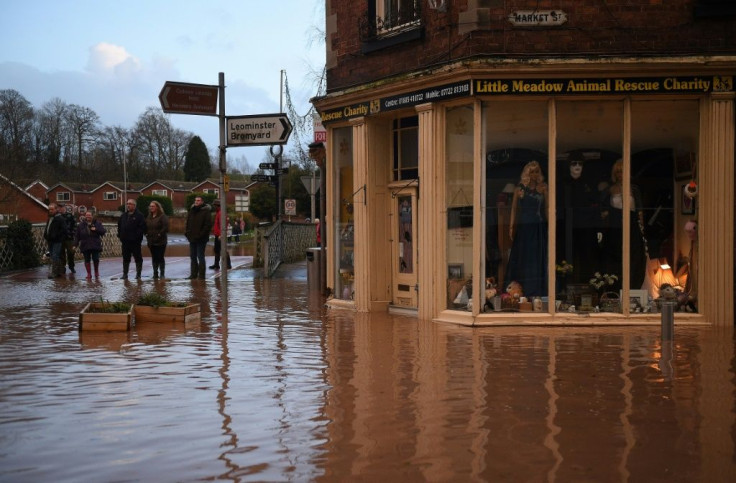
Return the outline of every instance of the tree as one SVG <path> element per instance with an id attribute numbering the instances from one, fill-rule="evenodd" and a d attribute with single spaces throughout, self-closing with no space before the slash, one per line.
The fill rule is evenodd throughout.
<path id="1" fill-rule="evenodd" d="M 249 211 L 258 219 L 270 221 L 273 217 L 277 215 L 276 202 L 276 192 L 274 187 L 266 184 L 259 184 L 250 189 L 250 198 Z"/>
<path id="2" fill-rule="evenodd" d="M 98 131 L 99 116 L 94 111 L 89 108 L 73 104 L 67 109 L 66 120 L 71 138 L 76 149 L 76 164 L 78 168 L 88 168 L 90 163 L 85 161 L 85 152 L 89 153 L 92 144 L 96 139 Z"/>
<path id="3" fill-rule="evenodd" d="M 58 98 L 55 98 L 42 105 L 41 109 L 37 112 L 34 137 L 36 144 L 35 149 L 37 162 L 45 163 L 54 166 L 59 165 L 63 155 L 63 151 L 66 125 L 65 121 L 69 107 L 65 102 Z"/>
<path id="4" fill-rule="evenodd" d="M 211 175 L 211 167 L 209 155 L 207 148 L 205 144 L 200 137 L 195 135 L 191 138 L 186 152 L 184 166 L 184 173 L 185 181 L 195 181 L 200 182 L 205 180 Z"/>
<path id="5" fill-rule="evenodd" d="M 12 89 L 0 90 L 0 162 L 8 166 L 16 166 L 27 161 L 31 146 L 30 138 L 34 119 L 34 111 L 29 101 L 22 96 L 19 92 Z"/>

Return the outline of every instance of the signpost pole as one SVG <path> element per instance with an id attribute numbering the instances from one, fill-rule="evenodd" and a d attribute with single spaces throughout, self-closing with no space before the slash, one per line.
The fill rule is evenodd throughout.
<path id="1" fill-rule="evenodd" d="M 223 329 L 227 327 L 228 292 L 227 287 L 228 257 L 227 246 L 227 208 L 225 188 L 226 162 L 226 124 L 225 101 L 225 76 L 223 72 L 220 72 L 218 77 L 219 99 L 219 128 L 220 142 L 219 157 L 220 179 L 220 199 L 221 205 L 220 228 L 221 258 L 220 262 L 221 266 L 221 272 L 222 318 Z"/>

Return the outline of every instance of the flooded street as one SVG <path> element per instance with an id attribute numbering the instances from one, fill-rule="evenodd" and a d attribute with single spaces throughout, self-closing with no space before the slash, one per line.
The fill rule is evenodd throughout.
<path id="1" fill-rule="evenodd" d="M 326 310 L 320 295 L 308 291 L 305 269 L 268 281 L 246 268 L 230 272 L 228 309 L 223 319 L 219 279 L 128 282 L 106 278 L 98 283 L 0 277 L 0 481 L 369 481 L 736 481 L 736 386 L 733 332 L 707 328 L 677 327 L 673 347 L 661 347 L 659 328 L 468 328 L 418 321 L 408 317 Z M 202 322 L 196 325 L 137 322 L 129 333 L 78 332 L 78 314 L 87 302 L 103 299 L 135 301 L 142 291 L 157 289 L 174 300 L 201 302 Z"/>

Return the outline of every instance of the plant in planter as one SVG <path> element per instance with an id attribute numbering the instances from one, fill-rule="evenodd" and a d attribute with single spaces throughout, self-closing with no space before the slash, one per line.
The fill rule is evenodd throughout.
<path id="1" fill-rule="evenodd" d="M 79 330 L 128 331 L 131 327 L 131 321 L 133 310 L 133 305 L 125 302 L 111 302 L 100 300 L 100 302 L 94 302 L 88 303 L 79 315 Z"/>
<path id="2" fill-rule="evenodd" d="M 152 322 L 182 322 L 187 323 L 200 321 L 200 305 L 181 302 L 170 301 L 160 294 L 153 292 L 149 292 L 141 295 L 135 306 L 135 316 L 137 321 Z"/>

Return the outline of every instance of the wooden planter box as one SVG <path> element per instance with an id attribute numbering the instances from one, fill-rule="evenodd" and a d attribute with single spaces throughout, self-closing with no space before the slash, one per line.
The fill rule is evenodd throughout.
<path id="1" fill-rule="evenodd" d="M 139 305 L 135 305 L 135 315 L 136 321 L 147 322 L 173 322 L 196 323 L 200 321 L 200 304 L 192 304 L 187 306 L 177 307 L 158 307 Z"/>
<path id="2" fill-rule="evenodd" d="M 131 323 L 134 305 L 131 305 L 130 309 L 126 312 L 115 313 L 105 312 L 95 312 L 95 310 L 106 304 L 98 303 L 88 303 L 79 315 L 79 331 L 129 331 L 131 327 Z"/>

